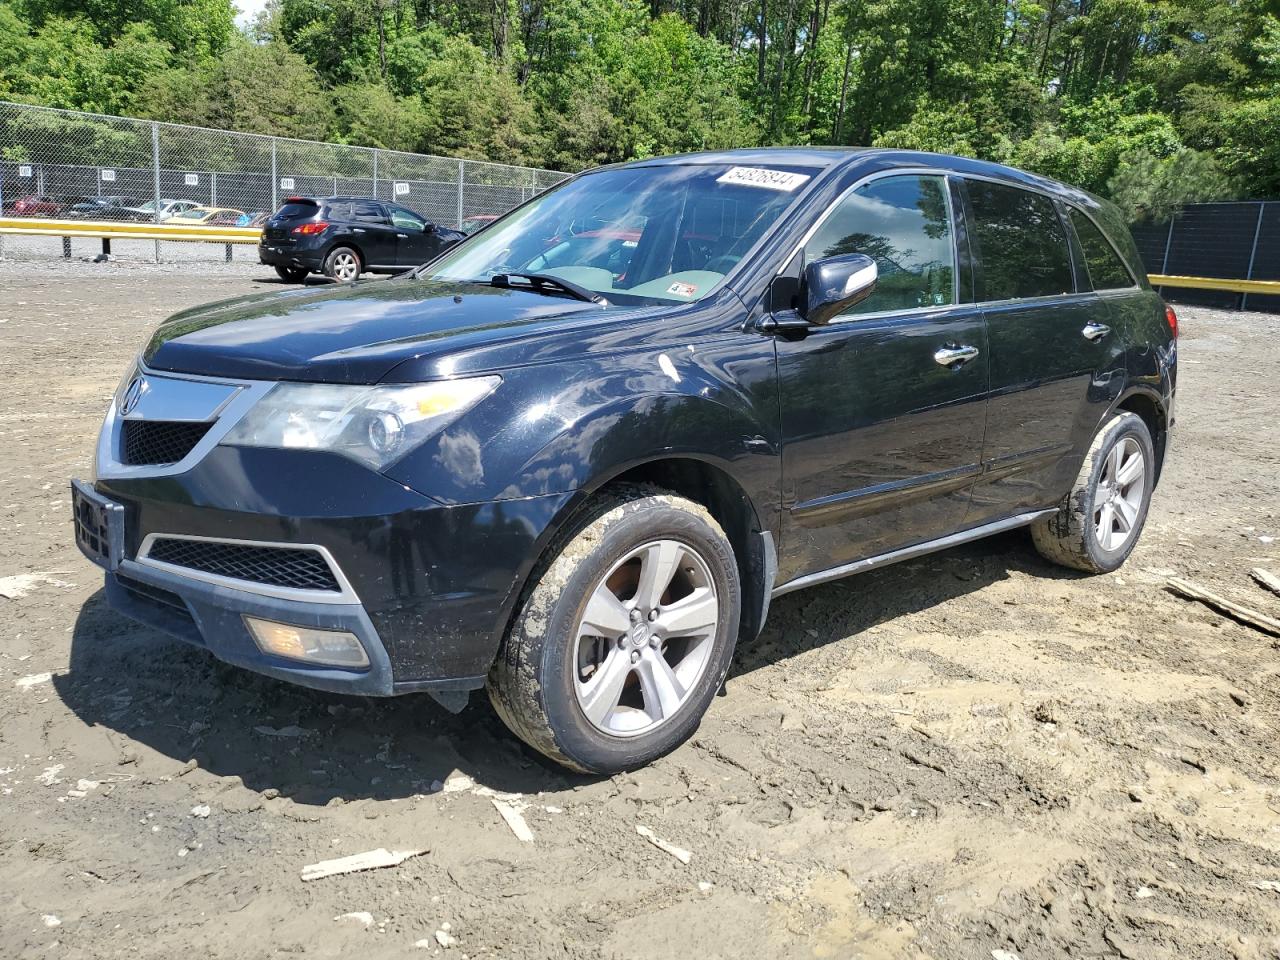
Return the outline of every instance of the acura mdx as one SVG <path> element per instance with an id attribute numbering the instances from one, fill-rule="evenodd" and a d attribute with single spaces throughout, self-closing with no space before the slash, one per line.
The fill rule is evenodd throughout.
<path id="1" fill-rule="evenodd" d="M 319 689 L 380 696 L 424 691 L 454 710 L 482 687 L 513 732 L 537 750 L 578 771 L 612 772 L 647 763 L 688 738 L 724 681 L 736 645 L 759 633 L 773 597 L 1017 527 L 1052 561 L 1095 574 L 1117 569 L 1138 541 L 1174 423 L 1177 317 L 1150 288 L 1134 243 L 1115 207 L 1078 189 L 989 162 L 894 150 L 760 149 L 652 159 L 583 173 L 532 199 L 417 270 L 392 279 L 245 297 L 181 312 L 159 326 L 122 379 L 99 434 L 94 482 L 72 481 L 78 545 L 105 570 L 106 595 L 117 610 L 247 669 Z"/>

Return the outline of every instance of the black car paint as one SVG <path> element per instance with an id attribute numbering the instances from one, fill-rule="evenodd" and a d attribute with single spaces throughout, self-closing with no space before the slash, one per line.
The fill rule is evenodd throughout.
<path id="1" fill-rule="evenodd" d="M 410 209 L 368 198 L 333 197 L 314 202 L 314 211 L 309 214 L 281 215 L 291 202 L 263 223 L 263 235 L 258 247 L 260 263 L 321 273 L 329 253 L 341 245 L 355 250 L 365 271 L 377 273 L 398 272 L 432 260 L 448 247 L 466 237 L 464 233 L 435 224 Z M 381 210 L 385 222 L 344 216 L 338 211 L 357 203 Z M 400 209 L 423 220 L 425 227 L 421 230 L 394 225 L 390 216 L 393 209 Z M 294 232 L 297 226 L 322 220 L 329 225 L 320 233 L 303 235 Z"/>
<path id="2" fill-rule="evenodd" d="M 1117 233 L 1112 213 L 1088 195 L 1027 174 L 975 161 L 896 151 L 760 150 L 643 161 L 807 164 L 823 167 L 794 206 L 712 294 L 697 303 L 656 307 L 603 306 L 515 290 L 411 279 L 246 298 L 184 312 L 162 325 L 143 352 L 150 368 L 214 376 L 369 384 L 405 383 L 496 371 L 503 381 L 489 398 L 378 476 L 336 455 L 220 447 L 190 470 L 173 477 L 98 481 L 97 490 L 128 507 L 127 555 L 152 531 L 319 544 L 329 548 L 351 580 L 389 652 L 398 691 L 428 684 L 479 686 L 536 562 L 581 501 L 610 481 L 663 462 L 690 466 L 681 475 L 742 505 L 736 546 L 754 606 L 765 609 L 771 586 L 1062 500 L 1100 422 L 1126 402 L 1154 417 L 1159 450 L 1172 419 L 1177 347 L 1126 232 Z M 793 319 L 787 276 L 795 249 L 817 216 L 849 187 L 871 174 L 898 169 L 985 177 L 1037 189 L 1088 211 L 1105 227 L 1140 282 L 1124 295 L 1080 293 L 1026 303 L 975 304 L 978 265 L 961 255 L 958 305 L 796 331 L 794 323 L 763 333 L 769 319 Z M 938 345 L 979 339 L 982 361 L 954 371 L 933 362 Z M 1114 331 L 1101 345 L 1079 339 L 1079 327 L 1102 310 Z"/>

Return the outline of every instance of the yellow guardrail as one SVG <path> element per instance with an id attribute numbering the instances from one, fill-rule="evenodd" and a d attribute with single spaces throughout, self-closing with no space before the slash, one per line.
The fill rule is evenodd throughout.
<path id="1" fill-rule="evenodd" d="M 1280 281 L 1252 280 L 1243 280 L 1150 274 L 1148 278 L 1152 286 L 1162 286 L 1223 291 L 1245 294 L 1261 294 L 1280 295 Z"/>
<path id="2" fill-rule="evenodd" d="M 198 241 L 228 244 L 256 244 L 262 235 L 259 227 L 207 226 L 195 224 L 149 223 L 8 217 L 0 219 L 0 234 L 50 236 L 69 238 L 81 238 Z"/>
<path id="3" fill-rule="evenodd" d="M 261 237 L 261 227 L 212 226 L 165 223 L 149 223 L 0 217 L 0 235 L 27 235 L 69 238 L 124 239 L 210 242 L 228 244 L 257 244 Z M 1154 286 L 1213 290 L 1249 294 L 1280 295 L 1280 281 L 1230 279 L 1148 274 L 1148 280 Z M 104 243 L 104 251 L 110 248 Z"/>

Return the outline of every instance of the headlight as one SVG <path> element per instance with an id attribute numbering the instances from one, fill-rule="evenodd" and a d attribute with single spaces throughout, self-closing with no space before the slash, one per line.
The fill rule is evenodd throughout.
<path id="1" fill-rule="evenodd" d="M 495 389 L 501 378 L 492 376 L 401 386 L 352 386 L 321 384 L 281 383 L 260 399 L 222 442 L 236 446 L 322 450 L 347 456 L 380 471 L 441 430 Z"/>

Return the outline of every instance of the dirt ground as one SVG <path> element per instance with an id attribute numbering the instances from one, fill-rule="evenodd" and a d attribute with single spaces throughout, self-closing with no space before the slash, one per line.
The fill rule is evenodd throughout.
<path id="1" fill-rule="evenodd" d="M 57 263 L 0 265 L 0 579 L 0 646 L 0 957 L 311 957 L 692 958 L 1157 958 L 1280 957 L 1280 665 L 1274 640 L 1163 590 L 1175 573 L 1278 617 L 1280 600 L 1249 581 L 1254 566 L 1280 574 L 1280 347 L 1280 317 L 1182 309 L 1180 414 L 1171 456 L 1140 547 L 1119 574 L 1086 579 L 1046 565 L 1016 533 L 780 599 L 760 640 L 739 652 L 727 686 L 691 743 L 646 770 L 609 779 L 576 778 L 542 762 L 507 734 L 482 697 L 453 717 L 422 696 L 380 702 L 308 692 L 237 670 L 130 623 L 105 608 L 99 574 L 72 546 L 66 478 L 85 474 L 108 395 L 147 331 L 166 314 L 194 303 L 278 286 L 256 270 L 183 271 Z M 389 869 L 302 882 L 303 865 L 378 848 L 428 851 Z M 520 811 L 534 839 L 519 841 L 497 807 Z M 650 842 L 637 827 L 692 853 L 687 865 Z"/>

